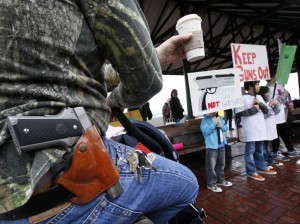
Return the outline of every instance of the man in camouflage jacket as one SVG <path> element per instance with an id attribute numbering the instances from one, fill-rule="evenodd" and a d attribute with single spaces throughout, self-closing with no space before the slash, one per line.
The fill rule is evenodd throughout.
<path id="1" fill-rule="evenodd" d="M 105 135 L 110 117 L 110 107 L 128 108 L 137 107 L 145 103 L 162 88 L 162 75 L 159 63 L 170 63 L 176 59 L 180 59 L 181 55 L 174 58 L 165 56 L 153 47 L 145 19 L 136 1 L 64 0 L 25 0 L 19 1 L 0 1 L 0 144 L 0 214 L 14 209 L 26 203 L 33 193 L 36 183 L 49 169 L 50 165 L 61 158 L 65 151 L 59 147 L 49 148 L 28 152 L 23 152 L 20 157 L 14 148 L 5 120 L 9 116 L 20 115 L 27 116 L 56 114 L 66 107 L 74 107 L 83 106 L 87 112 L 91 121 L 98 129 L 102 136 Z M 108 97 L 104 80 L 104 75 L 101 69 L 107 59 L 118 72 L 121 82 Z M 193 175 L 179 164 L 175 164 L 173 170 L 183 170 L 184 175 L 191 178 L 194 185 L 185 189 L 190 191 L 188 196 L 177 201 L 173 206 L 177 205 L 179 210 L 194 200 L 198 189 L 196 181 Z M 138 212 L 135 216 L 155 210 L 155 204 L 140 209 L 129 207 L 133 202 L 128 204 L 128 208 Z M 122 172 L 120 178 L 125 190 L 124 195 L 128 194 L 127 184 L 122 181 Z M 133 217 L 128 217 L 119 223 L 132 223 Z M 174 213 L 168 213 L 164 219 L 169 219 Z M 118 157 L 111 155 L 117 166 Z M 120 206 L 122 200 L 118 199 L 114 202 Z M 78 215 L 86 218 L 90 213 Z M 177 45 L 168 45 L 174 50 Z M 188 40 L 190 36 L 176 42 Z M 27 223 L 26 219 L 21 221 L 17 223 Z M 99 215 L 97 219 L 102 220 L 103 216 Z M 78 218 L 74 223 L 83 221 Z M 117 223 L 111 220 L 106 223 Z M 164 209 L 172 205 L 164 205 Z M 110 143 L 105 142 L 106 146 Z"/>

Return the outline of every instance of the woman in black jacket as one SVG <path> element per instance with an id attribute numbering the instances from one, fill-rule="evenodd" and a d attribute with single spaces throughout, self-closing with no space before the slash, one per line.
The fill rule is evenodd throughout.
<path id="1" fill-rule="evenodd" d="M 178 97 L 178 93 L 176 89 L 173 89 L 171 92 L 171 99 L 169 103 L 170 103 L 171 114 L 171 118 L 174 118 L 176 122 L 180 121 L 184 116 L 183 114 L 184 110 L 182 106 Z"/>

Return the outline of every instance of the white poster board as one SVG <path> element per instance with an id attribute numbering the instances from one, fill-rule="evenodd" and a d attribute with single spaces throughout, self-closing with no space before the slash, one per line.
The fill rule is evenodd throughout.
<path id="1" fill-rule="evenodd" d="M 188 79 L 189 83 L 191 100 L 193 115 L 195 116 L 202 115 L 227 109 L 234 108 L 242 106 L 242 97 L 240 84 L 239 77 L 234 68 L 217 70 L 201 72 L 188 73 Z"/>
<path id="2" fill-rule="evenodd" d="M 266 45 L 260 45 L 238 44 L 231 44 L 231 48 L 233 63 L 233 67 L 237 69 L 240 78 L 240 82 L 251 81 L 261 80 L 265 80 L 270 79 L 270 74 L 268 62 L 268 58 L 266 49 Z"/>

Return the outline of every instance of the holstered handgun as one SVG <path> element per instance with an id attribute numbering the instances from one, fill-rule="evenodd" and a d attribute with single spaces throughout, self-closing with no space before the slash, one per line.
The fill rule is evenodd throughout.
<path id="1" fill-rule="evenodd" d="M 119 177 L 116 169 L 113 164 L 111 159 L 106 151 L 105 147 L 102 140 L 95 127 L 91 125 L 80 138 L 76 145 L 73 153 L 73 157 L 71 165 L 68 170 L 58 177 L 55 182 L 61 185 L 75 195 L 77 196 L 71 199 L 71 202 L 80 204 L 85 203 L 93 199 L 101 193 L 105 191 L 117 183 Z"/>
<path id="2" fill-rule="evenodd" d="M 66 149 L 67 157 L 53 164 L 51 168 L 58 176 L 54 183 L 60 184 L 76 196 L 70 200 L 75 203 L 85 203 L 91 200 L 103 192 L 106 191 L 110 198 L 113 199 L 120 195 L 124 190 L 118 180 L 119 176 L 117 171 L 109 155 L 106 150 L 101 138 L 95 127 L 91 123 L 83 107 L 78 107 L 74 108 L 65 108 L 59 115 L 37 116 L 8 116 L 7 122 L 13 141 L 20 156 L 23 151 L 28 151 L 41 149 L 56 146 L 61 146 Z"/>

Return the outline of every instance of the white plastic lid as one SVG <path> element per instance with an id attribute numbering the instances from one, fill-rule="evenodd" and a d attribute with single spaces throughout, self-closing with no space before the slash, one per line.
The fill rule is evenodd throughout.
<path id="1" fill-rule="evenodd" d="M 177 24 L 181 23 L 186 20 L 193 19 L 200 19 L 201 21 L 201 18 L 196 14 L 191 14 L 187 15 L 181 18 L 177 21 Z"/>

